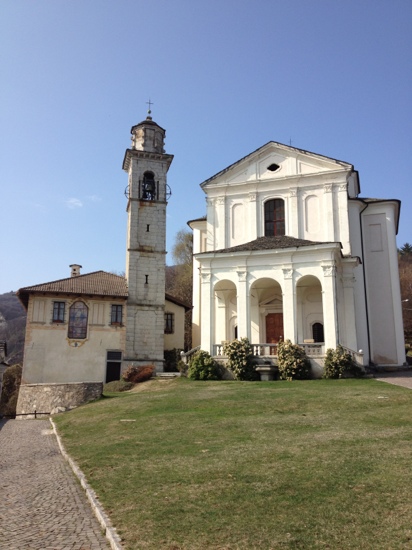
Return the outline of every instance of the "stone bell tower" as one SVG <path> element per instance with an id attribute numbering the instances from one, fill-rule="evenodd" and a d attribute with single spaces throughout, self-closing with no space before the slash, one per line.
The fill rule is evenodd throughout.
<path id="1" fill-rule="evenodd" d="M 165 130 L 153 121 L 149 109 L 147 118 L 131 128 L 132 140 L 131 148 L 126 150 L 122 168 L 128 172 L 128 185 L 126 189 L 128 222 L 127 233 L 126 272 L 128 287 L 126 338 L 124 361 L 127 364 L 141 365 L 154 364 L 158 372 L 163 372 L 164 356 L 164 325 L 166 234 L 166 211 L 167 201 L 170 195 L 170 189 L 167 184 L 167 173 L 173 159 L 173 155 L 166 154 L 164 150 Z"/>

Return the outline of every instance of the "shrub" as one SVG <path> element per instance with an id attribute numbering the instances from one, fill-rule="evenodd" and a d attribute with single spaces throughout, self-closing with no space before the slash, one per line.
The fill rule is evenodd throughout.
<path id="1" fill-rule="evenodd" d="M 147 365 L 139 366 L 129 365 L 127 369 L 122 373 L 122 379 L 127 382 L 130 382 L 134 384 L 140 383 L 148 380 L 152 377 L 155 369 L 154 365 Z"/>
<path id="2" fill-rule="evenodd" d="M 278 366 L 280 378 L 291 380 L 295 379 L 302 380 L 311 378 L 311 369 L 310 362 L 303 349 L 298 344 L 292 344 L 290 340 L 280 341 L 278 345 Z"/>
<path id="3" fill-rule="evenodd" d="M 121 379 L 122 380 L 118 380 L 112 381 L 104 385 L 103 391 L 106 392 L 121 392 L 130 390 L 133 386 L 134 384 L 131 382 L 126 382 L 125 380 Z"/>
<path id="4" fill-rule="evenodd" d="M 221 380 L 222 374 L 219 364 L 210 356 L 210 354 L 202 350 L 196 352 L 191 361 L 188 369 L 187 376 L 192 379 L 197 380 Z"/>
<path id="5" fill-rule="evenodd" d="M 362 376 L 362 370 L 354 361 L 350 353 L 345 350 L 340 344 L 335 350 L 330 348 L 326 351 L 326 355 L 324 363 L 324 371 L 323 378 L 341 378 L 345 376 Z"/>
<path id="6" fill-rule="evenodd" d="M 228 358 L 228 367 L 233 373 L 236 379 L 241 380 L 259 380 L 260 378 L 253 360 L 253 352 L 251 344 L 247 338 L 242 338 L 239 340 L 234 340 L 231 342 L 225 344 L 223 348 L 224 353 Z"/>
<path id="7" fill-rule="evenodd" d="M 15 416 L 18 396 L 22 373 L 22 367 L 20 364 L 16 364 L 9 367 L 4 371 L 3 378 L 3 386 L 1 394 L 0 409 L 0 414 L 7 416 Z"/>

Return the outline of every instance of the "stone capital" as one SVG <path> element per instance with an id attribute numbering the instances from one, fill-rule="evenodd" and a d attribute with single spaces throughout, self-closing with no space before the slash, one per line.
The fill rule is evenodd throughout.
<path id="1" fill-rule="evenodd" d="M 323 265 L 322 268 L 324 277 L 330 277 L 335 276 L 336 272 L 336 267 L 333 265 Z"/>

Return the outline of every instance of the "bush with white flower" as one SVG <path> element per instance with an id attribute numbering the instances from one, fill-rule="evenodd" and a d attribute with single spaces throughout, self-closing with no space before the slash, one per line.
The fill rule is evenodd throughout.
<path id="1" fill-rule="evenodd" d="M 311 379 L 311 367 L 310 362 L 303 348 L 296 344 L 291 344 L 293 343 L 289 340 L 278 342 L 278 364 L 279 374 L 281 379 L 291 380 L 298 379 L 296 380 Z"/>
<path id="2" fill-rule="evenodd" d="M 228 359 L 227 367 L 232 371 L 236 379 L 241 380 L 259 380 L 260 376 L 256 370 L 256 366 L 253 360 L 253 352 L 251 344 L 247 338 L 244 337 L 239 340 L 234 340 L 225 344 L 224 343 L 223 351 Z"/>
<path id="3" fill-rule="evenodd" d="M 362 376 L 363 373 L 361 368 L 356 364 L 349 352 L 344 349 L 341 345 L 338 345 L 336 349 L 327 348 L 324 364 L 324 371 L 323 378 L 333 378 L 331 379 L 341 378 L 347 376 Z"/>

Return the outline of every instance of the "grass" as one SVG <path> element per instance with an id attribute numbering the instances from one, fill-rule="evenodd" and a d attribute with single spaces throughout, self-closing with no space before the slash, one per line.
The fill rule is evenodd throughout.
<path id="1" fill-rule="evenodd" d="M 171 381 L 151 381 L 139 386 L 140 391 L 112 394 L 94 403 L 55 417 L 67 449 L 83 470 L 128 549 L 204 550 L 303 549 L 412 549 L 411 460 L 412 425 L 411 414 L 412 391 L 373 380 L 328 380 L 293 382 L 199 382 L 179 379 Z"/>

